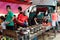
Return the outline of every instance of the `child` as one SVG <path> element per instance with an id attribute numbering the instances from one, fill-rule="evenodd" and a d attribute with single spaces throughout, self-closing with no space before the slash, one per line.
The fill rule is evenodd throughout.
<path id="1" fill-rule="evenodd" d="M 6 25 L 4 17 L 0 17 L 0 22 L 1 20 L 0 25 L 0 30 L 5 29 L 6 29 L 5 23 Z"/>

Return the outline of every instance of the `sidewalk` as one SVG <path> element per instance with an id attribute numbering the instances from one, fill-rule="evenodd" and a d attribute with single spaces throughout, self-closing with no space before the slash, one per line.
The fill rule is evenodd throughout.
<path id="1" fill-rule="evenodd" d="M 57 37 L 52 40 L 60 40 L 60 33 L 55 36 Z"/>

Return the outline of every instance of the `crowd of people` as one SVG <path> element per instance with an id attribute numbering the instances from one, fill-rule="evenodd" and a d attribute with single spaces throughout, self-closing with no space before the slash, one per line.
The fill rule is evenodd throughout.
<path id="1" fill-rule="evenodd" d="M 22 13 L 22 7 L 18 7 L 18 11 L 19 13 L 17 18 L 16 19 L 16 14 L 15 16 L 11 10 L 11 9 L 10 5 L 7 5 L 6 7 L 7 13 L 8 11 L 7 15 L 4 16 L 6 17 L 2 16 L 0 17 L 0 21 L 2 22 L 0 22 L 3 28 L 6 29 L 10 30 L 14 30 L 14 28 L 15 24 L 19 26 L 23 26 L 24 27 L 28 26 L 28 18 L 24 13 L 23 11 Z M 6 27 L 3 27 L 4 26 Z"/>
<path id="2" fill-rule="evenodd" d="M 12 6 L 8 5 L 7 4 L 6 9 L 8 13 L 4 16 L 0 16 L 0 39 L 2 36 L 1 37 L 3 29 L 10 30 L 16 30 L 19 26 L 22 27 L 27 27 L 28 25 L 28 18 L 24 13 L 23 11 L 22 13 L 22 7 L 18 7 L 18 11 L 19 13 L 17 18 L 16 19 L 16 15 L 13 15 L 15 14 L 11 11 L 11 7 Z"/>
<path id="3" fill-rule="evenodd" d="M 48 19 L 43 15 L 45 14 L 41 12 L 40 11 L 37 15 L 35 11 L 30 12 L 29 17 L 24 14 L 26 13 L 22 12 L 22 7 L 21 6 L 17 8 L 19 13 L 17 17 L 16 18 L 16 14 L 15 16 L 11 9 L 11 6 L 9 5 L 6 6 L 6 10 L 8 13 L 4 16 L 0 16 L 0 34 L 2 37 L 2 33 L 3 29 L 10 30 L 16 30 L 20 27 L 24 27 L 25 28 L 32 25 L 45 23 L 47 24 L 48 23 Z M 53 26 L 55 26 L 54 24 Z M 29 13 L 29 10 L 28 11 Z M 33 14 L 34 14 L 34 15 L 33 16 Z M 1 38 L 1 37 L 0 36 L 0 38 Z"/>
<path id="4" fill-rule="evenodd" d="M 38 24 L 37 19 L 37 15 L 40 15 L 35 13 L 37 12 L 33 11 L 29 13 L 31 14 L 28 14 L 30 15 L 28 19 L 28 16 L 27 17 L 23 11 L 22 13 L 22 7 L 19 7 L 17 8 L 19 13 L 17 18 L 16 15 L 15 16 L 11 9 L 11 6 L 9 5 L 6 6 L 6 10 L 8 13 L 4 16 L 0 16 L 0 30 L 4 29 L 11 30 L 15 30 L 20 27 L 27 27 L 33 25 Z M 33 16 L 33 14 L 34 14 L 34 15 Z"/>

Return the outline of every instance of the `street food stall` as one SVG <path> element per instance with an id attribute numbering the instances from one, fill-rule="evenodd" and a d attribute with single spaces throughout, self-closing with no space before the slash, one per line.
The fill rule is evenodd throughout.
<path id="1" fill-rule="evenodd" d="M 55 0 L 32 0 L 32 5 L 28 5 L 28 7 L 32 6 L 32 5 L 35 5 L 35 6 L 33 6 L 33 9 L 35 7 L 36 8 L 36 12 L 35 13 L 36 13 L 36 17 L 35 17 L 38 24 L 32 25 L 31 26 L 30 25 L 27 27 L 26 28 L 23 28 L 23 27 L 19 26 L 19 28 L 16 28 L 16 30 L 3 30 L 3 35 L 4 35 L 4 38 L 3 38 L 5 40 L 9 39 L 9 40 L 34 40 L 35 39 L 38 40 L 38 36 L 40 36 L 41 34 L 43 40 L 45 40 L 44 34 L 46 33 L 47 30 L 50 30 L 52 28 L 52 25 L 51 25 L 51 14 L 53 10 L 55 10 L 55 8 L 57 4 L 57 2 Z M 31 8 L 28 8 L 26 7 L 27 5 L 22 5 L 20 4 L 21 6 L 26 6 L 22 8 L 26 11 L 28 9 L 29 11 L 32 10 Z M 25 7 L 26 7 L 26 10 L 25 10 Z M 47 35 L 50 35 L 47 33 Z M 14 5 L 16 6 L 17 4 Z M 9 4 L 12 5 L 12 4 Z M 13 8 L 14 8 L 14 7 Z M 15 9 L 16 10 L 16 9 Z M 17 12 L 16 12 L 17 13 Z M 35 15 L 35 14 L 34 15 Z M 41 14 L 41 15 L 40 14 Z M 42 16 L 41 16 L 42 15 Z"/>

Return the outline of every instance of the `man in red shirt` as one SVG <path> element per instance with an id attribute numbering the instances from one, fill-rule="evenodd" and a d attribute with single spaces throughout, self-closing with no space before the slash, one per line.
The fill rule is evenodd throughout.
<path id="1" fill-rule="evenodd" d="M 19 25 L 24 27 L 28 26 L 28 17 L 22 12 L 22 8 L 20 7 L 18 7 L 18 9 L 19 13 L 17 18 L 18 22 Z"/>

